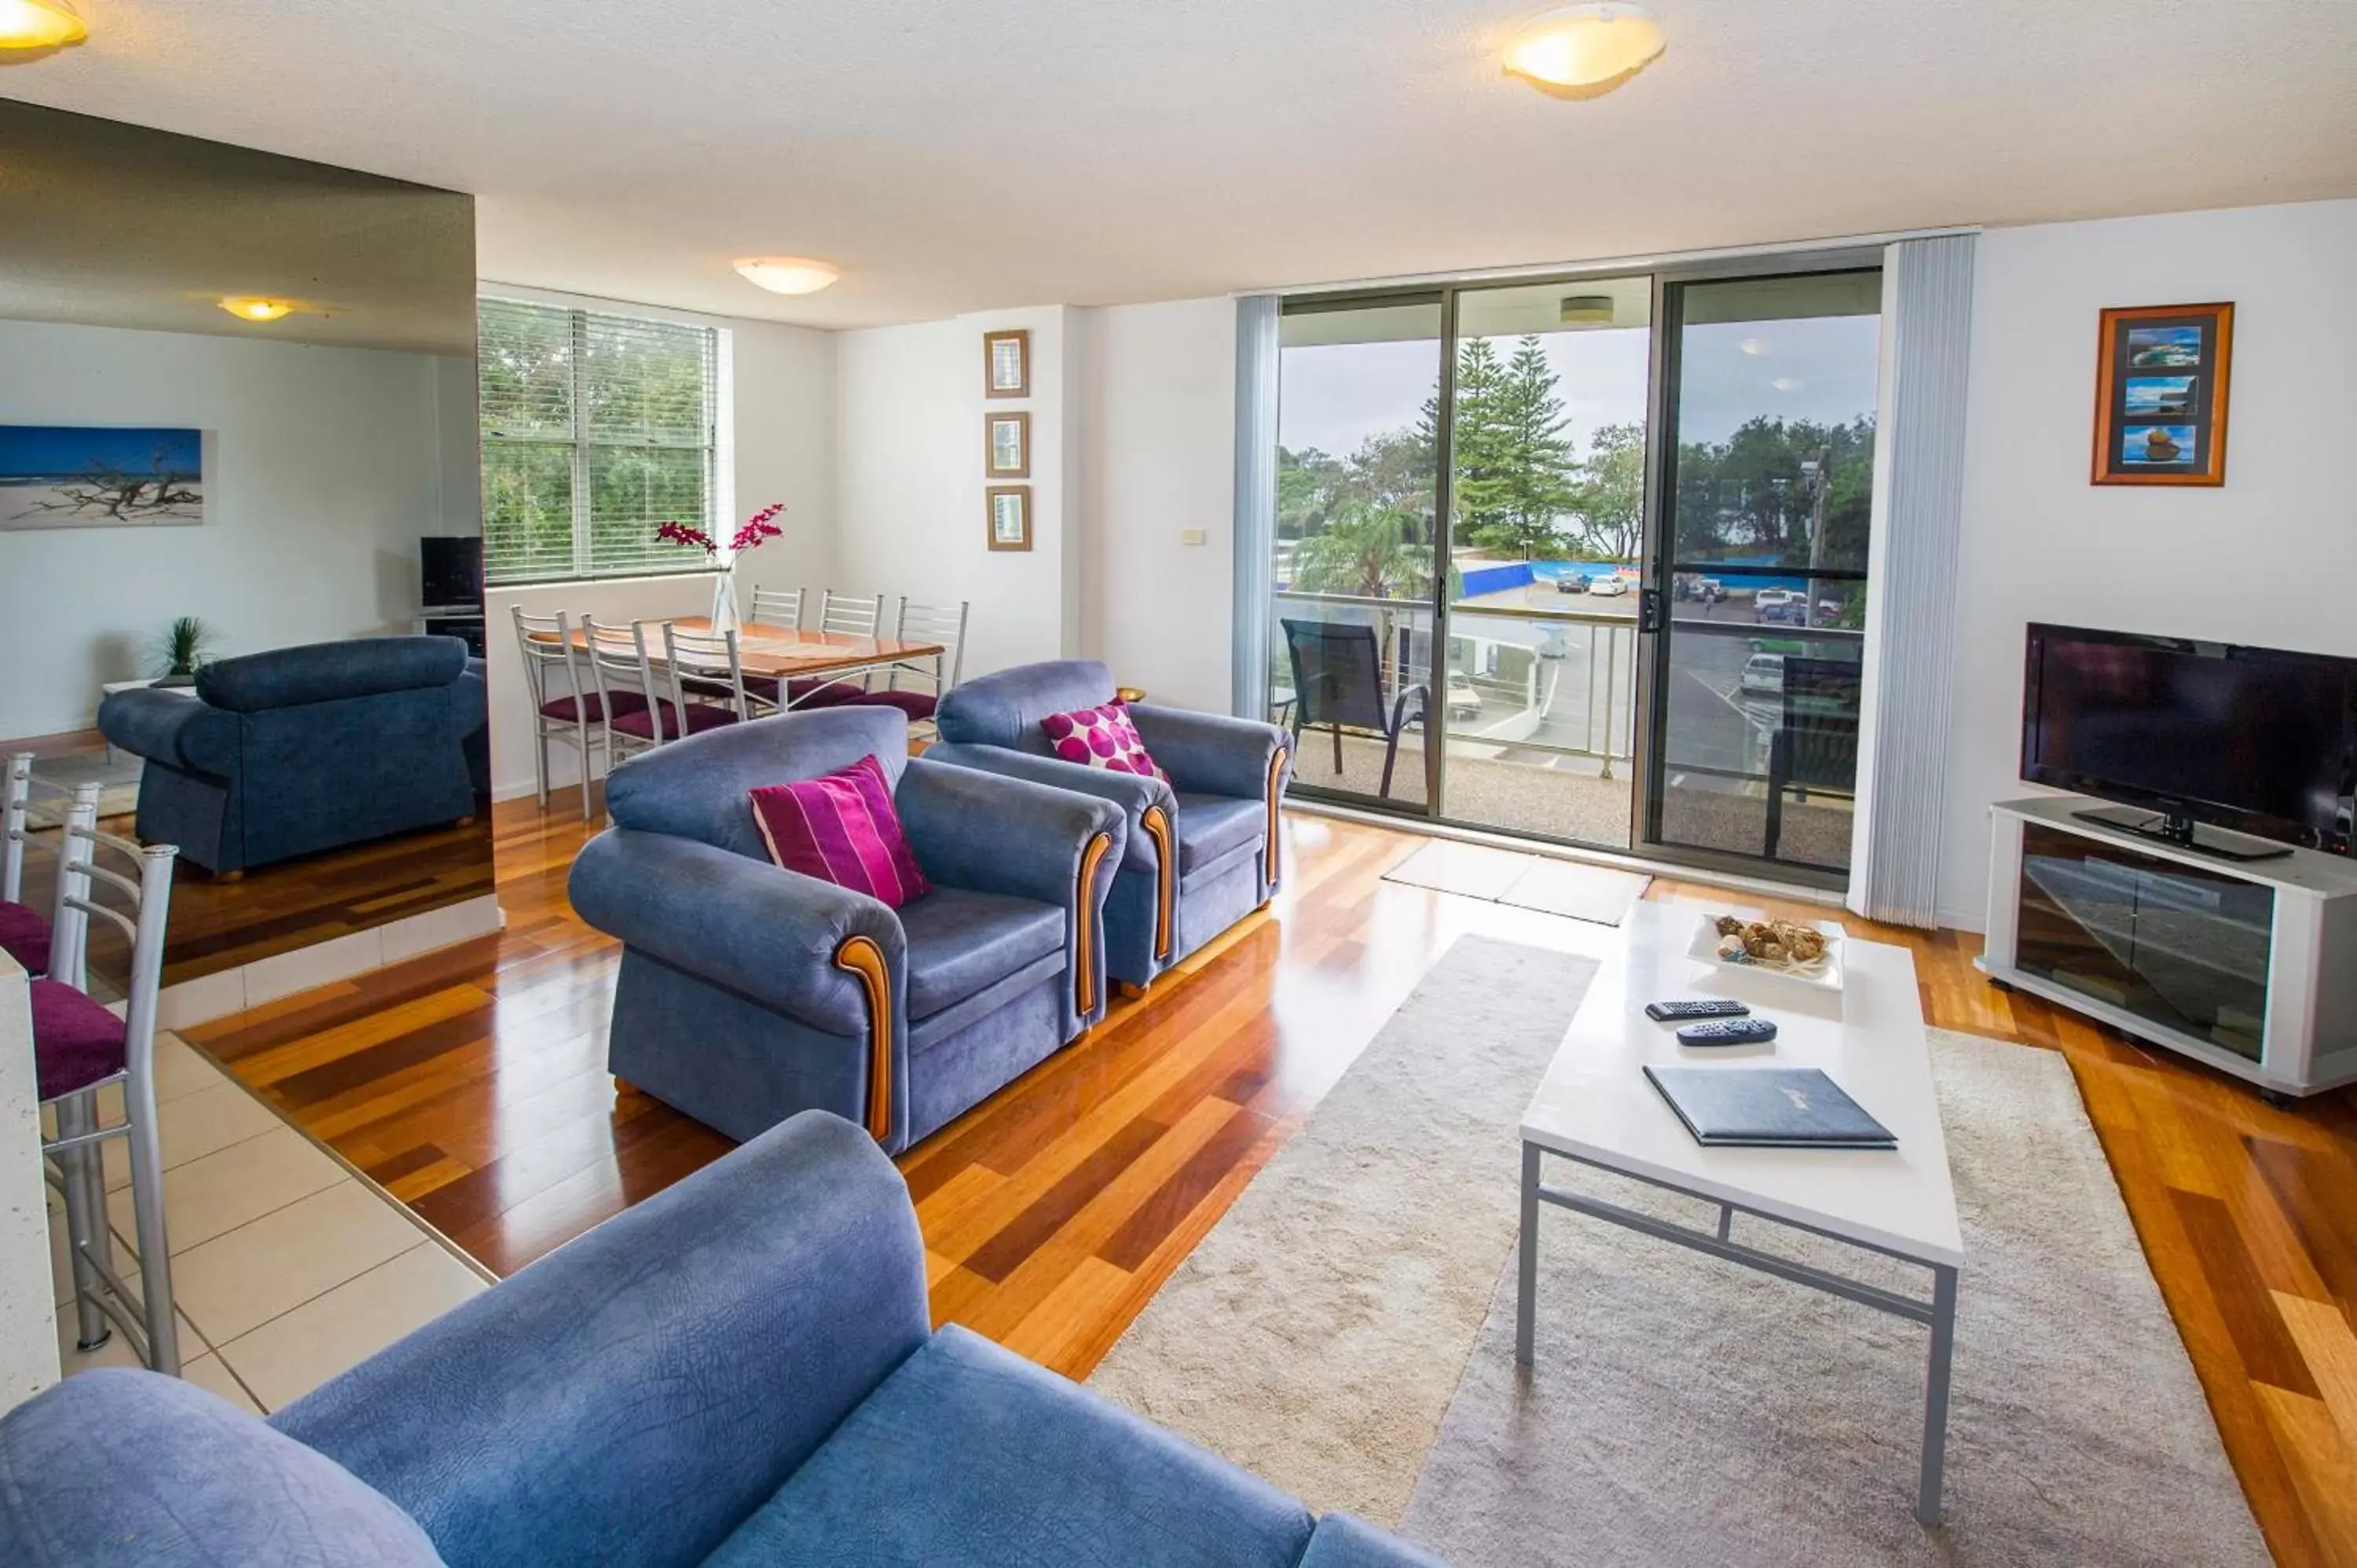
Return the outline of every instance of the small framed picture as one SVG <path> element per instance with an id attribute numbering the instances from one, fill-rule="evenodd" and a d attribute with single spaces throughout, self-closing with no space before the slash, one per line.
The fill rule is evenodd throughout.
<path id="1" fill-rule="evenodd" d="M 2097 485 L 2223 485 L 2233 306 L 2230 304 L 2203 305 L 2105 309 L 2102 311 L 2092 482 Z"/>
<path id="2" fill-rule="evenodd" d="M 993 486 L 985 490 L 989 531 L 988 546 L 991 551 L 1028 551 L 1032 548 L 1031 492 L 1029 486 Z"/>
<path id="3" fill-rule="evenodd" d="M 1028 412 L 990 412 L 985 413 L 985 465 L 987 477 L 996 479 L 1029 478 Z"/>
<path id="4" fill-rule="evenodd" d="M 1028 329 L 1010 329 L 984 334 L 987 398 L 1024 398 L 1029 394 L 1028 370 Z"/>

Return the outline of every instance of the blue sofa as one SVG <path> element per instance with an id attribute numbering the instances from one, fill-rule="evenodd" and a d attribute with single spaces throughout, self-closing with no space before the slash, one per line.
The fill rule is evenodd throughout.
<path id="1" fill-rule="evenodd" d="M 34 1568 L 189 1568 L 232 1563 L 247 1568 L 1437 1568 L 1436 1560 L 1346 1515 L 1321 1519 L 1243 1471 L 959 1327 L 930 1332 L 924 1247 L 901 1177 L 860 1129 L 817 1112 L 804 1114 L 581 1237 L 263 1422 L 177 1380 L 130 1370 L 82 1373 L 0 1419 L 0 1561 Z"/>
<path id="2" fill-rule="evenodd" d="M 470 669 L 465 644 L 455 638 L 423 636 L 361 639 L 286 648 L 219 660 L 199 671 L 192 693 L 138 688 L 108 695 L 99 710 L 98 726 L 110 744 L 145 758 L 135 829 L 143 842 L 177 843 L 183 859 L 214 874 L 231 873 L 421 828 L 455 823 L 479 811 L 465 743 L 488 722 L 480 667 Z"/>
<path id="3" fill-rule="evenodd" d="M 570 874 L 570 900 L 582 919 L 624 942 L 609 1033 L 608 1063 L 614 1075 L 734 1138 L 748 1139 L 803 1109 L 824 1109 L 863 1123 L 889 1152 L 912 1144 L 1059 1049 L 1103 1015 L 1106 990 L 1101 913 L 1125 834 L 1120 811 L 1094 798 L 908 757 L 907 717 L 890 708 L 842 707 L 781 715 L 696 735 L 625 760 L 608 775 L 605 794 L 613 826 L 582 849 Z M 907 838 L 933 891 L 900 908 L 772 864 L 750 811 L 750 789 L 822 776 L 874 754 L 884 765 Z"/>
<path id="4" fill-rule="evenodd" d="M 936 719 L 941 743 L 926 751 L 927 758 L 1091 793 L 1121 806 L 1128 829 L 1127 846 L 1106 908 L 1108 961 L 1114 978 L 1140 988 L 1268 900 L 1281 881 L 1277 811 L 1290 772 L 1293 738 L 1280 726 L 1183 709 L 1134 703 L 1128 708 L 1144 744 L 1171 782 L 1085 767 L 1054 757 L 1039 721 L 1052 714 L 1103 704 L 1115 697 L 1115 685 L 1107 666 L 1093 660 L 1059 660 L 1022 666 L 965 682 L 942 698 Z"/>

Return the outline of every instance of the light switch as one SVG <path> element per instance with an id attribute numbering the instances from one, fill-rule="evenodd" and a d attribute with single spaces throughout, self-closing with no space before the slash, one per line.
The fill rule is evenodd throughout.
<path id="1" fill-rule="evenodd" d="M 1182 546 L 1201 546 L 1207 543 L 1207 534 L 1204 529 L 1182 529 L 1179 536 Z"/>

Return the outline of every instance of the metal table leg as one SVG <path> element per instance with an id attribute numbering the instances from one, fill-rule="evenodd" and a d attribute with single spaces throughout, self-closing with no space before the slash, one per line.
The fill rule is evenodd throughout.
<path id="1" fill-rule="evenodd" d="M 1523 1144 L 1517 1305 L 1516 1360 L 1520 1366 L 1530 1367 L 1534 1359 L 1534 1316 L 1542 1151 L 1536 1144 Z"/>
<path id="2" fill-rule="evenodd" d="M 1924 1427 L 1917 1517 L 1923 1525 L 1935 1527 L 1941 1522 L 1943 1481 L 1959 1270 L 1935 1265 Z"/>

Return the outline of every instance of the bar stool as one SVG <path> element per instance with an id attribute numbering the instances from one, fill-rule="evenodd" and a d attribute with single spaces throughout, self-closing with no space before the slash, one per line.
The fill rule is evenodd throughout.
<path id="1" fill-rule="evenodd" d="M 48 1179 L 64 1196 L 74 1283 L 79 1349 L 95 1350 L 120 1325 L 149 1369 L 175 1376 L 181 1369 L 169 1270 L 155 1079 L 155 1036 L 175 846 L 140 844 L 95 830 L 98 786 L 80 788 L 66 820 L 60 860 L 60 914 L 53 936 L 49 975 L 30 983 L 38 1100 L 55 1112 L 56 1137 L 43 1140 Z M 135 1293 L 115 1270 L 106 1209 L 102 1145 L 114 1137 L 126 1140 L 141 1285 Z M 125 1015 L 119 1018 L 87 991 L 88 925 L 92 916 L 114 923 L 131 938 L 130 993 Z M 112 1083 L 122 1085 L 124 1118 L 113 1125 L 102 1125 L 99 1091 Z M 137 869 L 134 876 L 100 863 L 101 854 L 127 858 Z M 101 901 L 102 887 L 120 896 L 129 914 Z"/>

